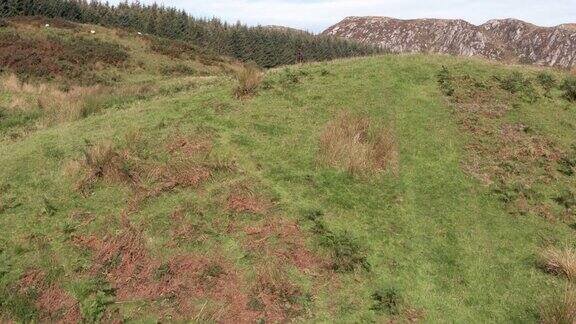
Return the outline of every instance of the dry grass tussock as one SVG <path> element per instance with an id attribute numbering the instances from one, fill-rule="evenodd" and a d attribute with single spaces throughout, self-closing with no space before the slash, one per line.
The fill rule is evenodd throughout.
<path id="1" fill-rule="evenodd" d="M 576 251 L 572 248 L 559 249 L 554 247 L 551 247 L 546 249 L 540 253 L 540 258 L 539 262 L 542 269 L 549 273 L 560 276 L 564 276 L 570 280 L 576 280 Z"/>
<path id="2" fill-rule="evenodd" d="M 569 285 L 566 289 L 564 296 L 560 299 L 556 298 L 543 305 L 540 310 L 540 319 L 542 324 L 572 324 L 576 323 L 576 291 L 573 286 Z"/>
<path id="3" fill-rule="evenodd" d="M 47 124 L 77 120 L 101 110 L 103 101 L 108 98 L 110 91 L 108 88 L 98 85 L 86 87 L 73 87 L 66 92 L 52 85 L 44 84 L 31 84 L 20 81 L 17 76 L 12 74 L 5 78 L 1 83 L 3 90 L 10 93 L 11 99 L 7 108 L 14 112 L 22 111 L 26 112 L 37 111 L 41 111 L 43 118 L 43 122 Z"/>
<path id="4" fill-rule="evenodd" d="M 86 196 L 90 194 L 92 188 L 99 178 L 114 183 L 125 183 L 137 185 L 138 181 L 135 175 L 130 172 L 127 165 L 128 161 L 128 153 L 118 151 L 114 146 L 112 142 L 106 141 L 90 146 L 84 151 L 84 155 L 82 159 L 68 166 L 69 173 L 73 173 L 82 172 L 83 175 L 76 185 L 76 189 Z"/>
<path id="5" fill-rule="evenodd" d="M 319 159 L 321 163 L 330 166 L 343 169 L 354 174 L 358 173 L 377 172 L 386 170 L 396 173 L 398 169 L 398 147 L 396 138 L 394 134 L 390 129 L 384 128 L 373 128 L 368 117 L 355 116 L 349 113 L 342 113 L 334 120 L 328 123 L 321 134 L 320 143 Z"/>
<path id="6" fill-rule="evenodd" d="M 255 95 L 262 81 L 264 76 L 261 70 L 257 66 L 253 65 L 247 65 L 237 73 L 238 84 L 234 91 L 235 97 L 239 99 L 251 97 Z"/>

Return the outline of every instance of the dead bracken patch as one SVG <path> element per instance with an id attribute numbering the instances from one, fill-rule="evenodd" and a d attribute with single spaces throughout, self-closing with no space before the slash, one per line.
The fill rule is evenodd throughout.
<path id="1" fill-rule="evenodd" d="M 325 262 L 311 251 L 306 245 L 305 237 L 297 223 L 279 218 L 268 218 L 262 225 L 247 227 L 244 231 L 248 236 L 246 244 L 247 249 L 258 253 L 262 253 L 268 257 L 274 257 L 284 262 L 288 262 L 292 264 L 302 271 L 315 271 L 320 269 Z"/>
<path id="2" fill-rule="evenodd" d="M 202 138 L 194 139 L 187 137 L 179 136 L 168 143 L 167 147 L 169 154 L 181 154 L 185 156 L 194 156 L 205 153 L 210 151 L 212 147 L 212 142 L 210 139 Z"/>
<path id="3" fill-rule="evenodd" d="M 252 193 L 232 193 L 227 200 L 227 208 L 231 211 L 237 213 L 265 214 L 270 207 L 270 203 L 263 198 L 256 195 Z"/>
<path id="4" fill-rule="evenodd" d="M 0 65 L 17 74 L 28 77 L 74 79 L 86 84 L 90 83 L 94 84 L 95 76 L 88 68 L 101 64 L 111 66 L 121 66 L 128 58 L 127 52 L 117 44 L 108 43 L 91 38 L 75 37 L 70 40 L 66 40 L 51 36 L 37 36 L 25 38 L 16 33 L 0 33 Z"/>
<path id="5" fill-rule="evenodd" d="M 259 313 L 248 309 L 248 295 L 243 292 L 241 279 L 234 268 L 229 262 L 215 254 L 210 256 L 196 255 L 187 255 L 175 256 L 166 262 L 162 262 L 152 257 L 146 248 L 142 233 L 130 227 L 117 237 L 110 237 L 95 242 L 91 239 L 85 240 L 95 252 L 93 274 L 103 274 L 116 290 L 116 297 L 118 301 L 155 301 L 164 300 L 169 301 L 171 306 L 164 309 L 165 315 L 170 315 L 173 319 L 190 320 L 200 311 L 194 303 L 199 300 L 208 299 L 221 304 L 226 311 L 212 314 L 210 319 L 219 322 L 231 323 L 236 322 L 255 322 L 259 317 Z"/>
<path id="6" fill-rule="evenodd" d="M 77 323 L 82 319 L 78 302 L 67 292 L 59 286 L 55 284 L 49 284 L 45 282 L 46 275 L 42 270 L 32 269 L 25 273 L 18 283 L 18 293 L 25 294 L 32 289 L 38 294 L 35 300 L 35 306 L 40 310 L 40 322 L 46 322 L 73 323 Z"/>
<path id="7" fill-rule="evenodd" d="M 449 77 L 454 90 L 450 98 L 454 106 L 454 113 L 463 131 L 471 135 L 470 140 L 466 147 L 468 155 L 462 163 L 464 171 L 491 188 L 506 205 L 508 211 L 513 215 L 536 214 L 551 220 L 561 216 L 550 206 L 552 202 L 537 198 L 539 194 L 535 188 L 537 184 L 546 184 L 558 180 L 557 164 L 566 155 L 558 145 L 522 122 L 509 123 L 504 118 L 514 105 L 525 99 L 521 94 L 504 90 L 496 78 L 485 80 L 477 80 L 467 75 Z"/>
<path id="8" fill-rule="evenodd" d="M 300 288 L 296 284 L 292 283 L 286 271 L 286 268 L 277 260 L 272 259 L 261 265 L 257 269 L 257 280 L 255 285 L 252 289 L 250 307 L 255 310 L 259 310 L 267 322 L 277 323 L 289 321 L 292 318 L 301 315 L 303 308 L 300 302 L 303 294 Z"/>
<path id="9" fill-rule="evenodd" d="M 383 128 L 377 129 L 372 126 L 369 118 L 356 116 L 346 112 L 341 114 L 334 120 L 327 124 L 322 133 L 320 139 L 319 161 L 325 165 L 345 170 L 351 173 L 356 173 L 377 172 L 387 170 L 393 172 L 397 172 L 398 166 L 398 150 L 396 138 L 392 132 L 388 129 Z"/>

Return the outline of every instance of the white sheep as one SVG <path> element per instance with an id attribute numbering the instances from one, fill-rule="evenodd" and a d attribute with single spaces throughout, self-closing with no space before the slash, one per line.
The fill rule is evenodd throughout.
<path id="1" fill-rule="evenodd" d="M 49 24 L 45 24 L 46 29 L 47 28 L 51 26 Z"/>
<path id="2" fill-rule="evenodd" d="M 97 32 L 95 30 L 91 30 L 91 34 L 95 34 Z"/>

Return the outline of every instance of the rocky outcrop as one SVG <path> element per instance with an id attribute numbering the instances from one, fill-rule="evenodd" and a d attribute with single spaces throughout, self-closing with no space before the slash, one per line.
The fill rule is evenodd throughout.
<path id="1" fill-rule="evenodd" d="M 348 17 L 341 22 L 327 29 L 323 34 L 353 39 L 368 43 L 380 45 L 383 49 L 396 53 L 416 53 L 420 52 L 439 53 L 466 56 L 477 56 L 491 59 L 567 68 L 576 65 L 576 24 L 567 24 L 554 27 L 539 27 L 516 19 L 492 20 L 480 26 L 474 25 L 462 20 L 427 19 L 403 20 L 384 17 Z"/>

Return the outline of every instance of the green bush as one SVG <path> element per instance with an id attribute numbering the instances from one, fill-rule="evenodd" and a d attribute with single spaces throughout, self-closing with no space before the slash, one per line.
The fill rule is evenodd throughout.
<path id="1" fill-rule="evenodd" d="M 525 100 L 532 102 L 536 101 L 538 96 L 530 78 L 524 76 L 521 72 L 515 71 L 509 75 L 504 78 L 500 80 L 500 84 L 501 88 L 513 94 L 521 95 Z"/>
<path id="2" fill-rule="evenodd" d="M 556 86 L 557 82 L 553 75 L 549 73 L 543 72 L 542 72 L 537 75 L 536 79 L 545 91 L 546 95 L 549 95 L 551 90 Z"/>
<path id="3" fill-rule="evenodd" d="M 559 163 L 558 171 L 565 175 L 569 176 L 573 176 L 576 172 L 576 144 L 574 144 L 571 149 L 565 156 L 560 159 L 558 163 Z"/>
<path id="4" fill-rule="evenodd" d="M 574 102 L 576 101 L 576 77 L 571 76 L 565 79 L 560 89 L 564 91 L 564 97 L 568 100 Z"/>
<path id="5" fill-rule="evenodd" d="M 439 73 L 437 74 L 438 82 L 440 86 L 441 91 L 446 95 L 449 96 L 453 96 L 455 90 L 452 83 L 452 80 L 450 72 L 446 66 L 443 66 Z"/>

